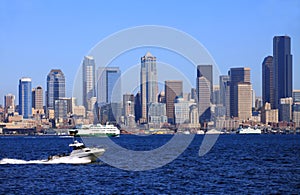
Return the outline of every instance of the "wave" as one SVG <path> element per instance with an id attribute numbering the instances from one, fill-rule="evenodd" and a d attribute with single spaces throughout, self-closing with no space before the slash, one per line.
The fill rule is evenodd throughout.
<path id="1" fill-rule="evenodd" d="M 16 159 L 4 158 L 0 160 L 0 165 L 7 164 L 86 164 L 91 163 L 91 161 L 86 159 L 70 157 L 66 156 L 68 157 L 63 157 L 55 159 L 47 160 L 49 159 L 37 160 L 26 160 Z"/>

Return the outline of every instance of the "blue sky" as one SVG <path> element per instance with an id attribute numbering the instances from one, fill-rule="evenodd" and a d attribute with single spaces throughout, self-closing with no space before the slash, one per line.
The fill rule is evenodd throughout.
<path id="1" fill-rule="evenodd" d="M 177 2 L 173 0 L 167 1 L 83 1 L 63 0 L 28 1 L 0 0 L 0 66 L 1 70 L 0 85 L 0 104 L 3 104 L 3 96 L 8 93 L 12 93 L 17 96 L 19 78 L 26 76 L 33 78 L 33 87 L 40 85 L 45 88 L 47 74 L 53 68 L 60 68 L 65 73 L 67 85 L 67 95 L 71 97 L 75 75 L 84 55 L 87 55 L 91 48 L 107 36 L 123 29 L 141 25 L 160 25 L 172 27 L 188 33 L 202 43 L 210 53 L 219 67 L 222 74 L 227 74 L 228 68 L 246 66 L 251 68 L 251 77 L 256 94 L 261 95 L 261 63 L 266 55 L 272 55 L 272 40 L 274 35 L 289 35 L 292 39 L 292 46 L 294 78 L 294 89 L 300 89 L 300 82 L 298 74 L 300 73 L 300 1 L 294 0 L 282 1 L 278 0 L 246 1 L 185 1 Z M 135 59 L 122 59 L 123 64 L 134 64 L 139 63 L 141 52 L 139 50 Z M 176 62 L 171 59 L 160 59 L 163 61 L 176 66 Z M 152 52 L 159 60 L 160 52 Z"/>

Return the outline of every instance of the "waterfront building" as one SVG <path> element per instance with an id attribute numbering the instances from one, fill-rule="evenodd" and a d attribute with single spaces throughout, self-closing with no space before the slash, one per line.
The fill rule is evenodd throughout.
<path id="1" fill-rule="evenodd" d="M 31 94 L 32 87 L 31 89 L 32 82 L 31 78 L 24 77 L 19 80 L 19 115 L 22 115 L 23 117 L 23 118 L 27 119 L 32 117 L 32 92 Z"/>
<path id="2" fill-rule="evenodd" d="M 121 102 L 121 72 L 119 68 L 120 67 L 100 67 L 98 68 L 97 91 L 97 102 L 102 103 Z"/>
<path id="3" fill-rule="evenodd" d="M 87 111 L 91 111 L 92 108 L 93 110 L 93 106 L 89 106 L 89 102 L 92 97 L 96 97 L 95 77 L 96 77 L 95 71 L 95 67 L 96 67 L 94 58 L 91 56 L 84 56 L 83 63 L 82 61 L 82 66 L 83 90 L 82 96 L 83 104 Z"/>
<path id="4" fill-rule="evenodd" d="M 165 89 L 166 107 L 166 113 L 168 120 L 169 123 L 174 124 L 175 124 L 175 115 L 174 102 L 176 97 L 178 96 L 182 96 L 183 94 L 183 82 L 179 80 L 168 80 L 166 81 L 165 82 Z"/>
<path id="5" fill-rule="evenodd" d="M 140 84 L 141 100 L 142 112 L 141 110 L 142 115 L 141 117 L 145 120 L 147 120 L 148 116 L 147 111 L 148 113 L 148 106 L 150 103 L 154 103 L 158 102 L 158 85 L 157 74 L 156 61 L 156 57 L 154 56 L 149 52 L 147 52 L 145 56 L 141 57 L 141 63 L 140 80 Z"/>
<path id="6" fill-rule="evenodd" d="M 262 108 L 261 113 L 261 122 L 264 124 L 268 125 L 270 123 L 278 123 L 278 109 L 272 109 L 271 104 L 267 102 L 266 102 Z"/>
<path id="7" fill-rule="evenodd" d="M 274 73 L 273 58 L 272 56 L 268 56 L 264 58 L 262 65 L 262 96 L 263 106 L 266 102 L 270 102 L 272 108 L 275 103 L 274 102 Z"/>
<path id="8" fill-rule="evenodd" d="M 47 112 L 49 112 L 49 110 L 54 110 L 55 102 L 57 100 L 60 98 L 65 97 L 65 77 L 63 72 L 59 69 L 52 69 L 48 75 L 47 76 L 47 85 L 46 98 L 46 102 Z"/>
<path id="9" fill-rule="evenodd" d="M 287 98 L 282 98 L 280 99 L 279 110 L 279 121 L 281 121 L 290 122 L 292 119 L 292 112 L 293 98 L 291 97 Z"/>
<path id="10" fill-rule="evenodd" d="M 275 36 L 273 39 L 273 50 L 274 82 L 274 108 L 279 108 L 280 101 L 281 98 L 285 98 L 292 97 L 293 83 L 292 61 L 291 48 L 291 38 L 288 36 Z"/>
<path id="11" fill-rule="evenodd" d="M 4 96 L 4 109 L 5 113 L 9 113 L 8 114 L 16 112 L 15 111 L 15 96 L 12 94 L 8 94 Z"/>

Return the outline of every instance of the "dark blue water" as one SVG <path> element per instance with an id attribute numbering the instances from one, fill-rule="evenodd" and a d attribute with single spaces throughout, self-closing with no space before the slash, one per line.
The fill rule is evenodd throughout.
<path id="1" fill-rule="evenodd" d="M 272 194 L 276 193 L 285 194 L 300 194 L 300 135 L 221 135 L 211 151 L 203 157 L 198 157 L 198 152 L 203 136 L 197 136 L 186 150 L 174 161 L 160 168 L 147 171 L 126 171 L 115 168 L 107 164 L 100 162 L 82 165 L 58 164 L 47 165 L 43 164 L 10 164 L 0 165 L 0 194 L 120 194 L 135 194 L 139 193 L 160 194 L 204 194 L 246 194 Z M 62 153 L 68 151 L 68 144 L 73 140 L 54 137 L 0 137 L 0 159 L 7 158 L 30 160 L 47 158 L 51 154 Z M 123 146 L 138 150 L 151 149 L 162 145 L 172 137 L 170 136 L 163 135 L 142 137 L 136 136 L 123 136 L 113 140 Z"/>

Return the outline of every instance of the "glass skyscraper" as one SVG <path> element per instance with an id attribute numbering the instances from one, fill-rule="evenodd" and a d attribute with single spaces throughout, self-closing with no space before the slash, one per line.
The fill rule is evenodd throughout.
<path id="1" fill-rule="evenodd" d="M 274 105 L 274 87 L 273 70 L 274 70 L 273 63 L 273 57 L 271 56 L 266 56 L 262 64 L 262 94 L 263 104 L 267 103 L 266 102 L 270 103 L 273 108 Z"/>
<path id="2" fill-rule="evenodd" d="M 82 72 L 83 74 L 83 104 L 85 107 L 87 111 L 88 109 L 88 102 L 92 97 L 96 97 L 95 82 L 95 61 L 93 57 L 91 56 L 85 56 L 83 62 L 82 66 L 83 70 Z"/>
<path id="3" fill-rule="evenodd" d="M 47 83 L 46 102 L 47 110 L 52 109 L 54 109 L 55 104 L 55 100 L 57 100 L 60 98 L 65 97 L 65 77 L 63 73 L 60 69 L 52 69 L 48 75 L 47 78 Z"/>
<path id="4" fill-rule="evenodd" d="M 292 83 L 293 79 L 292 68 L 291 42 L 291 40 L 289 36 L 275 36 L 273 39 L 273 52 L 274 74 L 274 99 L 275 101 L 274 108 L 279 108 L 280 99 L 283 98 L 292 97 L 292 93 L 293 87 Z"/>
<path id="5" fill-rule="evenodd" d="M 31 87 L 32 83 L 31 78 L 28 78 L 24 77 L 19 80 L 19 115 L 22 115 L 24 119 L 25 118 L 29 118 L 32 117 L 32 91 Z"/>
<path id="6" fill-rule="evenodd" d="M 121 79 L 120 81 L 121 73 L 119 67 L 99 67 L 98 70 L 98 84 L 97 89 L 98 87 L 97 93 L 97 97 L 98 103 L 103 103 L 120 102 L 121 100 Z"/>

